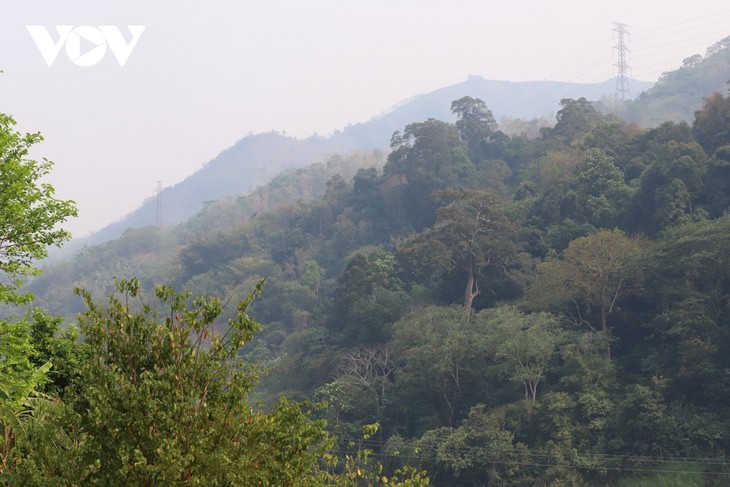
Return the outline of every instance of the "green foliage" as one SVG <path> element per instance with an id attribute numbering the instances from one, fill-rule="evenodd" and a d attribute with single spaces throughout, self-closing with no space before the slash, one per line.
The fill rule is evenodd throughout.
<path id="1" fill-rule="evenodd" d="M 47 363 L 53 364 L 48 372 L 46 381 L 41 389 L 43 393 L 56 397 L 62 397 L 66 388 L 72 385 L 78 376 L 81 363 L 85 360 L 88 349 L 85 344 L 79 342 L 79 334 L 76 326 L 71 325 L 62 330 L 61 328 L 62 318 L 49 316 L 45 311 L 39 308 L 33 308 L 29 311 L 30 331 L 30 339 L 33 345 L 33 352 L 29 358 L 37 367 Z"/>
<path id="2" fill-rule="evenodd" d="M 538 265 L 538 277 L 535 284 L 527 295 L 527 302 L 539 309 L 546 309 L 562 302 L 570 305 L 564 309 L 577 324 L 586 326 L 602 334 L 610 355 L 610 337 L 607 323 L 608 317 L 615 309 L 620 298 L 636 290 L 639 281 L 636 273 L 638 260 L 641 256 L 641 240 L 628 237 L 619 230 L 599 230 L 594 234 L 576 239 L 570 243 L 559 259 L 550 259 Z M 598 316 L 593 316 L 593 309 Z"/>
<path id="3" fill-rule="evenodd" d="M 76 215 L 77 211 L 73 202 L 55 199 L 53 186 L 39 181 L 51 171 L 52 163 L 45 159 L 41 162 L 26 158 L 32 146 L 43 140 L 39 133 L 23 135 L 14 131 L 15 120 L 10 116 L 0 113 L 0 218 L 0 271 L 7 275 L 10 282 L 0 284 L 0 302 L 24 303 L 31 299 L 30 295 L 17 292 L 21 282 L 18 277 L 39 274 L 35 261 L 47 256 L 47 247 L 54 245 L 59 246 L 70 237 L 70 233 L 57 225 Z"/>
<path id="4" fill-rule="evenodd" d="M 398 204 L 402 205 L 406 218 L 400 225 L 409 225 L 417 230 L 421 230 L 433 224 L 436 207 L 430 195 L 436 191 L 457 187 L 469 187 L 476 170 L 474 163 L 468 158 L 466 146 L 455 126 L 447 123 L 431 119 L 425 122 L 409 124 L 402 134 L 395 132 L 391 144 L 392 151 L 384 170 L 386 178 L 401 182 L 398 198 Z"/>
<path id="5" fill-rule="evenodd" d="M 489 360 L 489 337 L 485 332 L 482 321 L 475 319 L 469 319 L 469 313 L 460 307 L 428 307 L 414 312 L 395 323 L 393 342 L 398 355 L 403 361 L 403 371 L 399 373 L 398 380 L 400 384 L 415 383 L 419 394 L 409 400 L 412 408 L 415 402 L 435 398 L 435 409 L 440 412 L 449 426 L 453 426 L 463 413 L 462 404 L 469 391 L 469 387 L 476 382 L 483 371 L 483 363 Z M 433 395 L 423 393 L 428 391 L 433 391 Z"/>
<path id="6" fill-rule="evenodd" d="M 33 294 L 20 292 L 22 278 L 40 274 L 36 261 L 47 256 L 47 247 L 54 245 L 59 246 L 71 237 L 69 232 L 60 228 L 59 224 L 76 215 L 76 209 L 73 202 L 54 199 L 54 187 L 41 181 L 50 171 L 53 163 L 44 159 L 41 163 L 27 158 L 30 149 L 43 139 L 39 133 L 22 135 L 14 130 L 15 120 L 10 116 L 0 113 L 0 270 L 4 282 L 0 284 L 0 304 L 13 306 L 28 303 L 33 299 Z M 38 355 L 33 346 L 34 335 L 28 321 L 4 315 L 0 320 L 0 475 L 8 468 L 9 459 L 15 450 L 17 441 L 23 437 L 24 424 L 32 410 L 32 396 L 46 381 L 51 362 L 44 359 L 33 361 Z"/>
<path id="7" fill-rule="evenodd" d="M 395 257 L 380 249 L 362 250 L 351 257 L 338 280 L 338 288 L 333 301 L 333 314 L 330 328 L 341 336 L 342 340 L 348 343 L 381 343 L 390 336 L 389 325 L 400 317 L 407 298 L 404 289 L 404 285 L 397 275 L 396 262 Z"/>
<path id="8" fill-rule="evenodd" d="M 615 485 L 634 477 L 662 481 L 657 471 L 688 458 L 701 459 L 703 481 L 721 486 L 726 466 L 730 409 L 730 327 L 728 299 L 730 150 L 723 142 L 723 97 L 712 97 L 693 125 L 666 122 L 649 131 L 602 115 L 586 100 L 564 100 L 555 129 L 545 129 L 539 138 L 508 137 L 497 130 L 483 101 L 467 97 L 455 101 L 456 125 L 431 120 L 406 126 L 404 134 L 396 133 L 385 171 L 345 164 L 341 178 L 322 167 L 287 176 L 249 196 L 210 204 L 194 222 L 163 234 L 150 229 L 130 232 L 118 242 L 81 251 L 73 264 L 59 264 L 51 271 L 67 289 L 81 282 L 97 297 L 110 285 L 110 278 L 140 271 L 142 285 L 163 274 L 177 287 L 223 296 L 240 296 L 266 275 L 268 286 L 249 311 L 268 327 L 218 366 L 218 375 L 201 400 L 207 362 L 199 362 L 213 349 L 212 336 L 226 337 L 225 318 L 236 319 L 234 311 L 206 299 L 186 302 L 180 321 L 161 307 L 115 297 L 107 306 L 95 305 L 82 315 L 82 328 L 103 323 L 85 342 L 97 352 L 73 351 L 74 332 L 59 335 L 57 319 L 31 314 L 28 319 L 36 350 L 26 350 L 34 367 L 55 363 L 42 390 L 59 397 L 30 397 L 10 418 L 17 451 L 6 458 L 28 486 L 61 479 L 106 481 L 106 471 L 136 479 L 175 479 L 176 474 L 214 471 L 211 478 L 224 485 L 244 465 L 248 484 L 284 484 L 292 478 L 269 446 L 297 459 L 299 485 L 383 485 L 405 480 L 396 470 L 414 461 L 428 470 L 436 485 Z M 165 332 L 217 315 L 207 328 L 188 328 L 185 343 L 192 346 L 207 331 L 188 363 L 170 350 Z M 334 442 L 301 404 L 276 402 L 280 396 L 326 403 L 311 413 L 340 437 L 332 451 L 325 447 Z M 38 278 L 33 284 L 55 303 L 63 303 L 64 290 Z M 672 83 L 707 64 L 704 59 L 689 59 Z M 281 432 L 289 428 L 308 448 L 297 450 Z M 256 390 L 255 360 L 267 370 Z M 264 442 L 234 445 L 228 434 Z M 266 466 L 251 459 L 256 452 L 274 457 Z M 169 377 L 176 366 L 188 371 L 184 380 Z M 265 402 L 269 414 L 250 406 L 255 399 Z M 359 441 L 361 424 L 374 422 L 365 437 Z M 209 413 L 192 414 L 204 402 Z M 246 420 L 264 430 L 245 430 Z M 206 432 L 219 435 L 214 446 Z M 195 436 L 179 430 L 198 428 Z"/>
<path id="9" fill-rule="evenodd" d="M 524 314 L 511 307 L 500 307 L 492 310 L 482 312 L 480 318 L 486 321 L 490 328 L 489 335 L 491 346 L 497 360 L 505 362 L 507 374 L 514 380 L 523 385 L 525 400 L 536 401 L 539 384 L 543 378 L 548 364 L 564 340 L 563 334 L 560 330 L 557 317 L 545 312 L 529 314 Z"/>
<path id="10" fill-rule="evenodd" d="M 481 404 L 471 409 L 467 418 L 458 428 L 452 430 L 444 428 L 428 432 L 417 442 L 420 460 L 432 470 L 449 472 L 458 480 L 458 484 L 447 483 L 443 485 L 453 485 L 474 486 L 487 484 L 497 486 L 526 485 L 525 472 L 521 465 L 529 463 L 528 448 L 515 440 L 514 433 L 505 428 L 503 411 L 490 411 Z"/>
<path id="11" fill-rule="evenodd" d="M 613 228 L 618 222 L 618 218 L 630 196 L 630 190 L 624 179 L 624 175 L 621 171 L 606 154 L 597 149 L 593 149 L 584 160 L 577 166 L 577 174 L 573 183 L 573 188 L 576 193 L 577 201 L 583 209 L 584 214 L 589 223 L 598 228 Z"/>
<path id="12" fill-rule="evenodd" d="M 451 102 L 451 112 L 457 115 L 457 121 L 455 125 L 461 136 L 467 143 L 469 148 L 469 154 L 472 161 L 477 162 L 483 158 L 483 145 L 488 143 L 490 138 L 497 128 L 497 124 L 492 113 L 481 99 L 466 96 Z"/>
<path id="13" fill-rule="evenodd" d="M 645 473 L 640 476 L 621 480 L 616 483 L 616 487 L 703 487 L 708 485 L 705 481 L 701 464 L 693 464 L 689 462 L 671 462 L 652 470 L 653 473 Z"/>
<path id="14" fill-rule="evenodd" d="M 564 99 L 560 101 L 561 108 L 557 113 L 557 124 L 551 129 L 544 129 L 544 133 L 549 137 L 558 139 L 566 145 L 570 145 L 582 135 L 588 132 L 592 126 L 598 123 L 603 117 L 587 99 L 582 97 L 577 100 L 571 99 Z"/>
<path id="15" fill-rule="evenodd" d="M 436 266 L 450 272 L 457 271 L 465 277 L 465 283 L 463 303 L 465 308 L 471 309 L 474 298 L 481 294 L 479 280 L 484 277 L 489 268 L 506 268 L 516 255 L 514 228 L 500 207 L 499 197 L 488 191 L 465 190 L 455 191 L 438 192 L 438 197 L 444 204 L 437 212 L 437 221 L 433 227 L 400 246 L 399 257 L 404 260 L 416 261 L 423 260 L 426 268 Z"/>
<path id="16" fill-rule="evenodd" d="M 246 397 L 256 378 L 251 368 L 236 358 L 241 348 L 261 326 L 246 315 L 246 308 L 261 289 L 242 300 L 225 328 L 220 331 L 213 326 L 224 309 L 220 301 L 205 297 L 191 299 L 188 293 L 178 294 L 165 285 L 156 289 L 160 315 L 142 300 L 138 280 L 117 282 L 118 297 L 112 296 L 107 307 L 94 303 L 87 292 L 80 291 L 88 308 L 78 321 L 90 351 L 89 358 L 81 366 L 77 393 L 69 402 L 75 413 L 67 427 L 83 430 L 79 451 L 83 472 L 66 472 L 82 476 L 66 481 L 108 484 L 124 479 L 127 484 L 140 485 L 186 483 L 213 485 L 306 485 L 302 477 L 316 469 L 316 461 L 329 445 L 321 424 L 310 420 L 299 405 L 281 400 L 269 414 L 256 411 L 247 404 Z M 45 463 L 34 457 L 39 451 L 27 450 L 29 461 L 20 457 L 15 474 L 20 483 L 25 476 L 51 476 L 61 466 Z M 46 472 L 29 470 L 33 466 L 43 468 Z"/>
<path id="17" fill-rule="evenodd" d="M 719 93 L 716 93 L 706 99 L 703 108 L 695 113 L 695 120 L 693 126 L 693 132 L 697 141 L 710 156 L 720 147 L 730 143 L 730 99 Z"/>
<path id="18" fill-rule="evenodd" d="M 730 43 L 726 37 L 708 48 L 705 56 L 696 55 L 687 58 L 679 69 L 664 73 L 653 87 L 639 95 L 636 100 L 627 103 L 627 117 L 632 121 L 637 122 L 644 126 L 656 126 L 668 120 L 691 122 L 696 111 L 702 106 L 703 98 L 715 92 L 723 92 L 726 86 L 730 64 Z"/>

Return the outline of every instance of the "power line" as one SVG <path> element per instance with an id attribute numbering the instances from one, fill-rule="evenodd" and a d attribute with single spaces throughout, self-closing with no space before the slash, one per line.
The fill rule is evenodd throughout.
<path id="1" fill-rule="evenodd" d="M 573 458 L 556 459 L 552 453 L 537 451 L 521 452 L 505 450 L 483 446 L 478 447 L 453 445 L 447 449 L 450 453 L 474 455 L 477 451 L 481 458 L 474 458 L 474 463 L 483 465 L 496 464 L 531 467 L 559 467 L 586 470 L 606 470 L 622 472 L 662 473 L 673 474 L 690 474 L 707 473 L 718 476 L 730 476 L 730 472 L 726 470 L 729 465 L 727 457 L 686 457 L 627 455 L 581 452 L 573 449 Z M 401 459 L 414 462 L 420 460 L 419 456 L 409 453 L 394 455 L 381 451 L 384 444 L 376 440 L 360 441 L 361 447 L 373 449 L 372 456 L 388 459 Z M 353 452 L 335 448 L 332 452 L 344 454 Z M 688 469 L 692 466 L 699 467 L 702 471 Z"/>

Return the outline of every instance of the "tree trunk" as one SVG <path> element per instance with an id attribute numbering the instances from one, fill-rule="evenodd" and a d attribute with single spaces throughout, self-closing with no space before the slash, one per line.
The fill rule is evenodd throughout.
<path id="1" fill-rule="evenodd" d="M 478 286 L 478 282 L 474 275 L 473 265 L 469 265 L 467 269 L 467 279 L 465 289 L 464 306 L 467 310 L 471 310 L 474 298 L 480 294 Z"/>

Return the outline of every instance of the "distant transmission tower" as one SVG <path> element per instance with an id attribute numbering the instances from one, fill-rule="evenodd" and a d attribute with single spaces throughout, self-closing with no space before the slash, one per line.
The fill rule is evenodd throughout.
<path id="1" fill-rule="evenodd" d="M 158 180 L 157 185 L 156 191 L 157 213 L 157 226 L 160 231 L 164 230 L 163 202 L 162 197 L 162 181 Z"/>
<path id="2" fill-rule="evenodd" d="M 616 95 L 623 101 L 630 97 L 629 78 L 630 67 L 627 62 L 627 53 L 631 51 L 626 47 L 626 41 L 629 34 L 626 28 L 628 26 L 622 23 L 614 22 L 615 27 L 612 31 L 617 33 L 618 44 L 614 48 L 618 55 L 618 61 L 614 65 L 618 71 L 617 76 Z"/>

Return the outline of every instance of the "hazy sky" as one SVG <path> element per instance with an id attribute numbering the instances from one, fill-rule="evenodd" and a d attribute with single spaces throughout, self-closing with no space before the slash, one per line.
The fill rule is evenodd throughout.
<path id="1" fill-rule="evenodd" d="M 61 197 L 76 200 L 81 216 L 67 226 L 79 237 L 125 215 L 153 195 L 159 179 L 165 187 L 179 182 L 245 134 L 277 130 L 298 136 L 327 133 L 378 115 L 405 98 L 465 80 L 470 74 L 498 80 L 522 81 L 543 79 L 595 83 L 615 76 L 614 22 L 627 23 L 630 67 L 634 78 L 655 81 L 662 72 L 677 68 L 687 56 L 705 53 L 707 47 L 730 34 L 730 4 L 725 0 L 550 0 L 440 1 L 420 0 L 152 1 L 130 0 L 0 0 L 0 95 L 0 111 L 14 115 L 22 131 L 41 131 L 46 139 L 33 156 L 47 157 L 57 163 L 50 181 Z M 126 43 L 132 38 L 128 25 L 146 26 L 123 67 L 108 48 L 98 64 L 80 67 L 71 60 L 76 50 L 85 55 L 95 44 L 83 40 L 83 33 L 99 33 L 98 25 L 118 26 Z M 27 29 L 27 25 L 45 26 L 52 42 L 59 40 L 55 25 L 95 27 L 71 32 L 50 68 Z"/>

